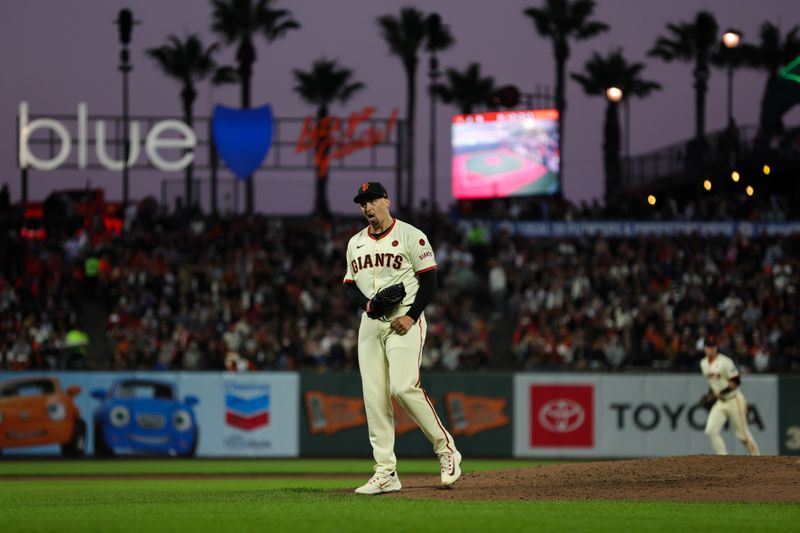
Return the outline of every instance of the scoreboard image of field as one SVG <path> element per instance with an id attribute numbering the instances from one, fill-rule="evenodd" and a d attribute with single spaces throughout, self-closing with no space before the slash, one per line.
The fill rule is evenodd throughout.
<path id="1" fill-rule="evenodd" d="M 452 191 L 457 199 L 479 198 L 497 198 L 557 193 L 559 189 L 558 170 L 558 159 L 557 110 L 531 110 L 524 111 L 481 113 L 454 117 L 452 125 Z"/>

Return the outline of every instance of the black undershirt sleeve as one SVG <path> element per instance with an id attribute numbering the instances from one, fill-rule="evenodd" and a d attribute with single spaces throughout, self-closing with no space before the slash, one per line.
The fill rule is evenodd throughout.
<path id="1" fill-rule="evenodd" d="M 735 389 L 729 386 L 719 392 L 720 395 L 724 395 L 729 393 L 733 391 Z M 741 384 L 740 376 L 736 376 L 730 379 L 731 382 L 735 383 L 737 387 Z"/>
<path id="2" fill-rule="evenodd" d="M 434 293 L 437 287 L 437 280 L 436 269 L 432 269 L 420 274 L 419 275 L 419 287 L 415 299 L 406 315 L 410 317 L 416 322 L 428 304 L 432 301 Z"/>
<path id="3" fill-rule="evenodd" d="M 353 305 L 362 310 L 366 310 L 366 307 L 369 300 L 360 290 L 355 283 L 345 283 L 344 286 L 345 292 L 347 297 Z"/>

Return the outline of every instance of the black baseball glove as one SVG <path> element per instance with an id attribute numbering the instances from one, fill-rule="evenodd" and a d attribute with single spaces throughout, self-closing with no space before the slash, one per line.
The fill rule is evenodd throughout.
<path id="1" fill-rule="evenodd" d="M 716 396 L 713 393 L 709 392 L 703 395 L 702 395 L 697 404 L 700 405 L 706 409 L 710 411 L 713 406 L 717 400 Z"/>
<path id="2" fill-rule="evenodd" d="M 391 313 L 407 295 L 403 283 L 398 283 L 387 287 L 378 291 L 368 304 L 367 315 L 373 319 L 382 317 Z"/>

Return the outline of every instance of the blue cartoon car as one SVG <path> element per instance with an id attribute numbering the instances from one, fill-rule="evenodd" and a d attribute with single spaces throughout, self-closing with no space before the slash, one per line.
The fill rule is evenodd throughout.
<path id="1" fill-rule="evenodd" d="M 126 379 L 116 381 L 108 392 L 101 389 L 92 391 L 92 397 L 103 402 L 94 414 L 94 451 L 97 456 L 112 456 L 116 454 L 162 454 L 187 457 L 195 455 L 198 443 L 199 434 L 193 409 L 199 402 L 196 396 L 187 396 L 183 402 L 178 400 L 172 384 L 159 381 L 143 379 Z"/>

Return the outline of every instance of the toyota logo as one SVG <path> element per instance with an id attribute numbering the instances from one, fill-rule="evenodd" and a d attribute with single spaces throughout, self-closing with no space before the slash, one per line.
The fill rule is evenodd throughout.
<path id="1" fill-rule="evenodd" d="M 541 425 L 546 429 L 555 433 L 568 433 L 574 431 L 580 427 L 584 421 L 586 416 L 583 407 L 573 400 L 560 398 L 551 400 L 545 403 L 540 409 L 538 413 L 538 419 Z"/>

